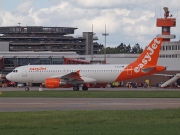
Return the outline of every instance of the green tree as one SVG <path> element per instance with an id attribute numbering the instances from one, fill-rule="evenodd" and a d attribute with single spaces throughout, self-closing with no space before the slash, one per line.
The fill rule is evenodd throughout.
<path id="1" fill-rule="evenodd" d="M 142 53 L 143 51 L 142 47 L 140 47 L 140 46 L 137 42 L 132 48 L 130 44 L 128 45 L 122 43 L 116 47 L 107 47 L 106 49 L 106 53 L 109 54 L 115 54 L 130 53 Z M 99 50 L 98 54 L 104 54 L 104 49 L 105 49 L 103 45 L 102 44 L 100 51 Z"/>
<path id="2" fill-rule="evenodd" d="M 143 50 L 137 42 L 132 48 L 132 53 L 142 53 Z"/>

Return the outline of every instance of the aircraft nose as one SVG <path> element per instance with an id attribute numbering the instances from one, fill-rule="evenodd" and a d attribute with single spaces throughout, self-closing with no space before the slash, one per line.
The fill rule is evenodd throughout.
<path id="1" fill-rule="evenodd" d="M 6 79 L 9 80 L 13 79 L 12 78 L 12 77 L 11 73 L 10 73 L 6 75 Z"/>

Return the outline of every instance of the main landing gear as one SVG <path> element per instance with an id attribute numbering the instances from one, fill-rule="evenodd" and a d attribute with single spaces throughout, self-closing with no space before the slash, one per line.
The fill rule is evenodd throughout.
<path id="1" fill-rule="evenodd" d="M 74 92 L 75 91 L 79 91 L 79 87 L 80 86 L 76 85 L 74 86 L 73 87 Z M 85 85 L 83 85 L 82 89 L 83 91 L 87 91 L 88 89 L 89 88 Z"/>
<path id="2" fill-rule="evenodd" d="M 85 85 L 83 85 L 82 89 L 83 91 L 87 91 L 88 89 L 89 88 Z"/>
<path id="3" fill-rule="evenodd" d="M 75 91 L 79 91 L 79 86 L 73 86 L 73 90 Z"/>

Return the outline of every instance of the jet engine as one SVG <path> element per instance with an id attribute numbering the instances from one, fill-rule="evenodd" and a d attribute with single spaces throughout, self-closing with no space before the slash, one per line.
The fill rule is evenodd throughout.
<path id="1" fill-rule="evenodd" d="M 46 79 L 44 85 L 45 83 L 46 88 L 58 88 L 67 84 L 68 83 L 64 82 L 59 78 L 48 78 Z"/>

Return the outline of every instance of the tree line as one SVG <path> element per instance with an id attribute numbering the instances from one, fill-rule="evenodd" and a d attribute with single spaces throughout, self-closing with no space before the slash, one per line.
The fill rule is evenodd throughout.
<path id="1" fill-rule="evenodd" d="M 131 47 L 130 43 L 129 45 L 127 45 L 122 43 L 116 47 L 106 47 L 106 54 L 114 54 L 129 53 L 142 53 L 143 51 L 142 47 L 139 47 L 141 46 L 137 43 L 133 46 Z M 101 44 L 100 43 L 101 48 L 99 52 L 97 53 L 100 54 L 104 54 L 104 49 L 105 49 L 103 45 Z"/>

